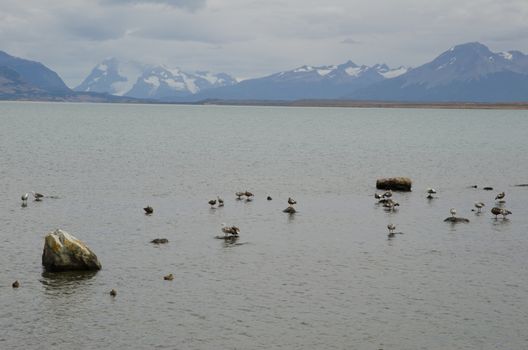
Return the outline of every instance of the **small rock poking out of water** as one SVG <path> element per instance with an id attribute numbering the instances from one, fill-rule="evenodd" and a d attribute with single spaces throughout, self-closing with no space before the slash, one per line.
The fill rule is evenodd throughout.
<path id="1" fill-rule="evenodd" d="M 483 187 L 483 190 L 490 191 L 494 190 L 493 189 L 493 187 L 492 187 L 486 186 L 488 187 Z"/>
<path id="2" fill-rule="evenodd" d="M 267 196 L 267 200 L 270 201 L 272 200 L 272 197 L 271 196 Z"/>
<path id="3" fill-rule="evenodd" d="M 379 189 L 399 191 L 411 191 L 412 184 L 412 180 L 407 177 L 395 177 L 391 178 L 381 178 L 376 181 L 376 188 Z"/>
<path id="4" fill-rule="evenodd" d="M 52 272 L 78 270 L 100 270 L 102 266 L 94 252 L 89 249 L 87 245 L 65 231 L 58 229 L 47 234 L 45 240 L 42 258 L 42 264 L 46 270 Z"/>
<path id="5" fill-rule="evenodd" d="M 164 238 L 155 238 L 157 239 L 153 239 L 150 243 L 157 244 L 165 244 L 169 242 L 168 239 Z"/>
<path id="6" fill-rule="evenodd" d="M 292 206 L 291 205 L 289 206 L 285 209 L 282 211 L 285 213 L 292 214 L 296 213 L 296 209 Z"/>
<path id="7" fill-rule="evenodd" d="M 468 223 L 470 222 L 469 219 L 460 217 L 455 217 L 451 216 L 453 217 L 449 217 L 445 219 L 444 218 L 444 222 L 461 223 Z"/>
<path id="8" fill-rule="evenodd" d="M 171 272 L 171 274 L 164 276 L 164 280 L 172 281 L 174 278 L 173 274 Z"/>
<path id="9" fill-rule="evenodd" d="M 16 280 L 16 281 L 12 283 L 12 287 L 15 288 L 19 288 L 20 284 L 18 280 Z"/>
<path id="10" fill-rule="evenodd" d="M 109 294 L 113 297 L 115 297 L 117 294 L 116 290 L 114 289 L 112 289 Z"/>

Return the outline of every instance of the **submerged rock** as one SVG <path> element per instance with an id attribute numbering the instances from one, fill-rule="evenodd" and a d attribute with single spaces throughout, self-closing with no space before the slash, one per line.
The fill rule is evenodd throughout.
<path id="1" fill-rule="evenodd" d="M 395 177 L 391 178 L 381 178 L 376 181 L 376 188 L 379 189 L 399 191 L 411 191 L 412 184 L 412 180 L 407 177 Z"/>
<path id="2" fill-rule="evenodd" d="M 444 218 L 444 222 L 461 223 L 468 223 L 470 222 L 469 219 L 460 217 L 449 217 L 445 219 Z"/>
<path id="3" fill-rule="evenodd" d="M 42 263 L 46 270 L 51 271 L 90 270 L 100 270 L 102 266 L 98 260 L 97 256 L 82 242 L 73 236 L 62 230 L 58 229 L 46 235 L 42 258 Z"/>

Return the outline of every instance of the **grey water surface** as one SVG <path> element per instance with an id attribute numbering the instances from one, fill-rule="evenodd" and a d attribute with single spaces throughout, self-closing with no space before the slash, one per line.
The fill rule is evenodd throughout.
<path id="1" fill-rule="evenodd" d="M 512 186 L 528 182 L 528 111 L 493 110 L 365 109 L 88 104 L 1 102 L 0 111 L 0 349 L 528 349 L 528 187 Z M 98 255 L 104 269 L 96 273 L 45 274 L 40 263 L 44 235 L 60 227 L 87 243 Z M 376 177 L 409 175 L 413 180 L 413 192 L 393 194 L 400 206 L 396 212 L 385 211 L 374 199 Z M 495 220 L 490 212 L 496 193 L 506 191 L 506 207 L 514 213 L 506 220 Z M 216 239 L 222 223 L 239 226 L 242 234 L 235 245 Z M 21 207 L 20 195 L 33 190 L 55 197 Z M 470 224 L 443 223 L 453 206 Z M 292 216 L 282 212 L 290 195 L 297 200 L 298 213 Z M 253 202 L 237 201 L 234 192 L 248 190 L 256 194 Z M 219 195 L 225 200 L 224 208 L 210 209 L 207 201 Z M 388 240 L 387 223 L 394 223 L 402 234 Z M 482 215 L 471 211 L 475 200 L 487 203 Z M 157 237 L 169 238 L 168 245 L 154 246 L 148 242 Z M 425 188 L 437 188 L 437 199 L 426 200 Z M 153 216 L 145 216 L 142 210 L 147 204 L 155 208 Z M 174 273 L 174 281 L 162 280 L 167 273 Z M 118 293 L 114 299 L 108 293 L 113 287 Z M 482 191 L 483 186 L 494 186 L 494 191 Z M 10 286 L 19 279 L 20 289 Z"/>

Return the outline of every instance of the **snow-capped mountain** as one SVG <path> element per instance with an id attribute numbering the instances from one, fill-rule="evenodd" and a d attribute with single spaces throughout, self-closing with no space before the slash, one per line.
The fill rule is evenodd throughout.
<path id="1" fill-rule="evenodd" d="M 347 98 L 369 100 L 408 101 L 466 101 L 487 102 L 528 100 L 528 56 L 518 51 L 499 52 L 495 53 L 491 51 L 484 45 L 476 42 L 454 46 L 441 54 L 431 62 L 427 63 L 393 79 L 386 80 L 344 96 Z"/>
<path id="2" fill-rule="evenodd" d="M 164 66 L 150 66 L 134 62 L 121 62 L 114 58 L 108 58 L 97 65 L 83 82 L 74 89 L 78 91 L 85 91 L 106 93 L 116 95 L 138 98 L 155 99 L 168 101 L 182 97 L 195 94 L 201 91 L 213 88 L 232 85 L 237 82 L 234 78 L 224 73 L 215 74 L 205 71 L 190 73 Z"/>
<path id="3" fill-rule="evenodd" d="M 209 90 L 192 97 L 196 99 L 228 99 L 283 100 L 308 99 L 320 99 L 337 98 L 343 95 L 383 80 L 404 74 L 410 69 L 403 67 L 392 69 L 384 64 L 378 64 L 373 66 L 357 65 L 351 61 L 339 65 L 319 66 L 309 66 L 305 65 L 292 70 L 277 73 L 261 78 L 244 80 L 236 85 Z"/>
<path id="4" fill-rule="evenodd" d="M 92 69 L 91 73 L 88 75 L 80 85 L 74 88 L 75 91 L 92 92 L 106 93 L 121 96 L 128 92 L 132 87 L 137 79 L 137 77 L 141 75 L 146 66 L 135 62 L 121 62 L 116 59 L 117 58 L 111 57 L 104 60 Z"/>
<path id="5" fill-rule="evenodd" d="M 236 80 L 232 77 L 224 73 L 215 74 L 208 72 L 201 71 L 196 73 L 188 73 L 177 69 L 173 69 L 163 66 L 156 66 L 143 72 L 134 85 L 131 90 L 126 93 L 126 96 L 140 98 L 145 98 L 169 101 L 177 99 L 185 96 L 189 96 L 208 89 L 236 84 Z"/>

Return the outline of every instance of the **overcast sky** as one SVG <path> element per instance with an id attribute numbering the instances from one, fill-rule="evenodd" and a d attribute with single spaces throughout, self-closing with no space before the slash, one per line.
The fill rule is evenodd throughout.
<path id="1" fill-rule="evenodd" d="M 184 70 L 201 70 L 222 71 L 240 78 L 261 76 L 307 64 L 312 65 L 338 64 L 349 59 L 358 64 L 386 63 L 392 66 L 406 65 L 416 66 L 430 60 L 453 45 L 471 41 L 479 41 L 487 45 L 494 51 L 516 49 L 526 53 L 528 49 L 528 0 L 287 0 L 14 0 L 0 0 L 0 49 L 14 55 L 40 61 L 60 74 L 69 86 L 77 85 L 97 63 L 109 55 L 122 59 L 178 67 Z"/>

